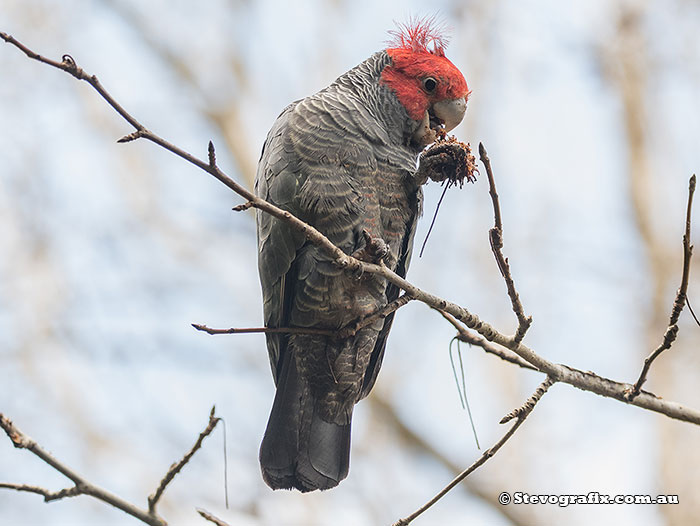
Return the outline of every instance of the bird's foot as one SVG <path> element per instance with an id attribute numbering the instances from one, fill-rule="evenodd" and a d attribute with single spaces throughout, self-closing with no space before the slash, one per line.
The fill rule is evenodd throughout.
<path id="1" fill-rule="evenodd" d="M 389 248 L 385 241 L 378 237 L 372 237 L 370 233 L 365 229 L 363 229 L 362 233 L 365 243 L 363 247 L 355 251 L 352 255 L 355 258 L 368 263 L 379 264 L 389 255 Z"/>

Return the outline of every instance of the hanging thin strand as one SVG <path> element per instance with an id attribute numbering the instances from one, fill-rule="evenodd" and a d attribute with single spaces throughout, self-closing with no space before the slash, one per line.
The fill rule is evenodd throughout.
<path id="1" fill-rule="evenodd" d="M 227 450 L 227 434 L 226 430 L 227 426 L 225 420 L 222 418 L 220 418 L 223 424 L 223 449 L 224 471 L 224 480 L 225 502 L 225 506 L 228 511 L 229 507 L 229 502 L 228 479 L 228 473 Z"/>
<path id="2" fill-rule="evenodd" d="M 458 391 L 462 408 L 465 409 L 465 404 L 459 382 L 453 356 L 453 344 L 457 337 L 455 337 L 450 341 L 449 352 L 450 360 L 454 376 L 455 381 Z"/>
<path id="3" fill-rule="evenodd" d="M 700 326 L 700 321 L 693 310 L 691 304 L 690 304 L 688 296 L 686 294 L 686 303 L 691 314 L 697 325 Z"/>
<path id="4" fill-rule="evenodd" d="M 461 345 L 461 341 L 457 338 L 457 346 L 461 372 L 462 376 L 462 389 L 464 394 L 464 398 L 466 409 L 467 410 L 477 449 L 481 450 L 473 418 L 468 400 L 466 388 L 465 376 L 460 345 Z"/>
<path id="5" fill-rule="evenodd" d="M 451 181 L 448 181 L 444 189 L 436 207 L 435 213 L 432 220 L 419 254 L 419 257 L 422 257 L 426 244 L 434 226 L 439 209 L 447 190 L 451 185 Z"/>

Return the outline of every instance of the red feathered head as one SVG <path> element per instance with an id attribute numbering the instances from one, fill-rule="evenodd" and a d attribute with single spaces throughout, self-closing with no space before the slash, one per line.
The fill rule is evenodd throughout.
<path id="1" fill-rule="evenodd" d="M 412 119 L 418 121 L 428 120 L 432 129 L 442 125 L 450 129 L 457 125 L 461 120 L 465 110 L 469 89 L 462 73 L 445 57 L 446 37 L 433 18 L 412 20 L 407 24 L 399 24 L 397 30 L 389 32 L 392 38 L 386 51 L 393 62 L 384 68 L 380 81 L 393 91 Z"/>

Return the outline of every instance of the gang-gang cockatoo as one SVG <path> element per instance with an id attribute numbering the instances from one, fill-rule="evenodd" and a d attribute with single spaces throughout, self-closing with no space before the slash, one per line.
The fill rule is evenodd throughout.
<path id="1" fill-rule="evenodd" d="M 420 151 L 434 141 L 439 127 L 448 132 L 463 120 L 469 91 L 462 73 L 444 56 L 444 37 L 425 19 L 400 27 L 386 50 L 379 51 L 317 93 L 288 105 L 276 120 L 267 137 L 258 166 L 255 187 L 258 196 L 290 212 L 320 231 L 345 253 L 373 263 L 380 260 L 402 277 L 408 269 L 425 178 L 416 173 Z M 281 220 L 257 210 L 258 259 L 266 328 L 297 328 L 296 332 L 265 334 L 277 392 L 259 454 L 263 478 L 272 489 L 295 488 L 303 492 L 334 487 L 348 475 L 351 423 L 354 405 L 371 391 L 380 368 L 394 314 L 378 319 L 345 339 L 321 334 L 304 334 L 302 328 L 336 331 L 379 310 L 399 296 L 399 289 L 384 279 L 367 273 L 358 276 L 339 268 L 325 252 Z"/>

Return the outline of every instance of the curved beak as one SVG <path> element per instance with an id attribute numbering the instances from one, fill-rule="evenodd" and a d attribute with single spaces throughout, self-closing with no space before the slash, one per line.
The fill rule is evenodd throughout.
<path id="1" fill-rule="evenodd" d="M 437 119 L 439 119 L 444 126 L 446 131 L 448 132 L 455 128 L 462 120 L 466 110 L 466 98 L 459 98 L 457 99 L 440 101 L 433 104 L 432 107 L 433 113 Z"/>
<path id="2" fill-rule="evenodd" d="M 462 120 L 466 110 L 466 97 L 441 101 L 433 104 L 426 112 L 423 120 L 413 135 L 413 141 L 420 146 L 425 146 L 437 140 L 437 129 L 442 127 L 446 133 L 455 128 Z"/>

